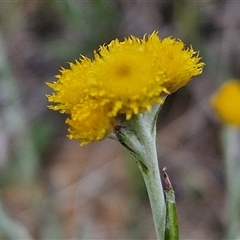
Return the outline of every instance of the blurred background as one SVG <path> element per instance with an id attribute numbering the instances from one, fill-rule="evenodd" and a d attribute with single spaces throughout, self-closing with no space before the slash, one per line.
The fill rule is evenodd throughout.
<path id="1" fill-rule="evenodd" d="M 199 52 L 206 64 L 203 74 L 195 78 L 185 87 L 168 97 L 159 116 L 157 142 L 160 168 L 166 166 L 176 194 L 181 239 L 223 239 L 226 226 L 225 195 L 226 190 L 223 158 L 220 143 L 221 125 L 214 115 L 209 103 L 210 97 L 222 82 L 229 78 L 240 78 L 240 1 L 213 1 L 149 1 L 137 0 L 129 1 L 121 0 L 53 1 L 1 1 L 0 6 L 0 239 L 154 239 L 155 235 L 149 203 L 144 184 L 134 159 L 118 142 L 108 139 L 82 147 L 76 142 L 66 138 L 67 126 L 63 123 L 66 117 L 56 112 L 48 110 L 45 94 L 52 92 L 44 83 L 53 81 L 61 66 L 66 67 L 81 54 L 92 57 L 92 52 L 101 44 L 110 42 L 114 38 L 122 39 L 130 35 L 140 37 L 157 29 L 161 38 L 168 36 L 179 38 Z"/>

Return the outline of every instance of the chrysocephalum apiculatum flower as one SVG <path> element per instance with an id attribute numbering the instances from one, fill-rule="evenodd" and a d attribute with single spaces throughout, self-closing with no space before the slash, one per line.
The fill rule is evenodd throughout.
<path id="1" fill-rule="evenodd" d="M 191 48 L 186 49 L 184 45 L 180 40 L 171 38 L 159 39 L 157 32 L 153 32 L 150 36 L 145 35 L 142 39 L 132 36 L 120 41 L 118 39 L 114 40 L 107 45 L 101 46 L 98 50 L 94 52 L 94 59 L 92 60 L 82 56 L 79 61 L 70 64 L 70 69 L 60 69 L 61 74 L 56 76 L 58 81 L 46 84 L 56 92 L 51 95 L 47 95 L 49 101 L 53 103 L 49 108 L 70 115 L 66 122 L 70 126 L 69 131 L 69 138 L 79 140 L 82 145 L 103 139 L 113 131 L 119 115 L 125 116 L 126 120 L 130 120 L 133 115 L 141 113 L 146 110 L 151 111 L 152 104 L 163 103 L 163 96 L 170 94 L 186 84 L 192 77 L 200 74 L 204 65 L 197 53 Z"/>
<path id="2" fill-rule="evenodd" d="M 211 101 L 213 108 L 220 119 L 223 123 L 240 127 L 240 80 L 236 79 L 231 79 L 227 81 L 226 81 L 214 95 L 211 100 Z"/>

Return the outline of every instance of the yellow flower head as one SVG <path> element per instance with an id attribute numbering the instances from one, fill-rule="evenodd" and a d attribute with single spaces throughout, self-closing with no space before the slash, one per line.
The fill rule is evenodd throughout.
<path id="1" fill-rule="evenodd" d="M 150 111 L 153 104 L 162 103 L 164 96 L 173 92 L 187 83 L 192 77 L 200 74 L 204 65 L 196 53 L 192 48 L 186 50 L 182 41 L 171 38 L 160 40 L 156 32 L 153 32 L 150 36 L 144 36 L 142 40 L 132 36 L 121 41 L 117 39 L 106 45 L 101 46 L 94 54 L 93 60 L 83 57 L 74 64 L 70 63 L 70 69 L 61 69 L 56 82 L 46 84 L 56 92 L 51 95 L 47 95 L 49 101 L 54 103 L 50 108 L 70 115 L 66 122 L 70 125 L 69 134 L 69 138 L 78 139 L 81 144 L 100 140 L 107 136 L 114 128 L 118 115 L 125 115 L 127 120 L 131 119 L 132 115 L 141 113 L 147 109 Z"/>
<path id="2" fill-rule="evenodd" d="M 238 126 L 240 127 L 240 81 L 236 79 L 231 79 L 224 83 L 219 90 L 213 97 L 211 100 L 212 105 L 216 113 L 222 121 L 223 122 L 227 124 Z"/>

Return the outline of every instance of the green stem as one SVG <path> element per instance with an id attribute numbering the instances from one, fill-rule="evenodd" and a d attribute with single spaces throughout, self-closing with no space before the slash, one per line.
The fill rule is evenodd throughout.
<path id="1" fill-rule="evenodd" d="M 156 122 L 157 114 L 160 108 L 160 105 L 155 105 L 150 113 L 146 111 L 141 114 L 133 116 L 131 120 L 128 121 L 124 120 L 121 121 L 116 129 L 115 133 L 122 145 L 126 147 L 137 160 L 138 166 L 144 179 L 148 194 L 152 211 L 154 223 L 156 231 L 157 239 L 160 240 L 164 240 L 165 231 L 166 211 L 165 200 L 163 192 L 159 170 L 157 154 L 156 147 Z"/>
<path id="2" fill-rule="evenodd" d="M 147 170 L 144 165 L 144 167 L 142 167 L 142 163 L 138 161 L 137 162 L 145 183 L 147 190 L 150 202 L 155 227 L 157 238 L 157 239 L 162 240 L 164 239 L 165 231 L 165 225 L 166 211 L 165 202 L 159 171 L 157 158 L 149 156 L 149 160 L 151 158 L 150 162 L 147 167 Z"/>
<path id="3" fill-rule="evenodd" d="M 240 152 L 239 147 L 240 137 L 240 133 L 238 129 L 228 126 L 224 126 L 222 134 L 222 141 L 224 153 L 225 167 L 227 194 L 227 225 L 227 239 L 239 239 L 240 235 L 240 229 L 239 231 L 240 221 L 240 217 L 239 213 L 240 205 L 240 194 L 239 190 L 240 174 Z"/>

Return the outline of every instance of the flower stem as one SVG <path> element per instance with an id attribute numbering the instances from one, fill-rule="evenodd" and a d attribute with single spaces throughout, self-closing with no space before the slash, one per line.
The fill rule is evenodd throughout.
<path id="1" fill-rule="evenodd" d="M 240 221 L 240 217 L 239 213 L 240 205 L 240 194 L 239 190 L 240 174 L 239 176 L 240 168 L 240 152 L 239 148 L 240 136 L 240 132 L 239 130 L 229 126 L 224 126 L 222 134 L 222 141 L 224 152 L 225 167 L 227 194 L 227 223 L 227 231 L 226 235 L 227 239 L 239 239 L 240 235 L 240 229 L 239 231 Z"/>
<path id="2" fill-rule="evenodd" d="M 137 161 L 137 163 L 143 177 L 147 190 L 150 202 L 155 227 L 157 238 L 157 239 L 162 240 L 164 239 L 165 231 L 165 217 L 166 219 L 165 201 L 162 187 L 161 182 L 159 171 L 157 158 L 153 157 L 152 156 L 151 160 L 149 155 L 149 163 L 147 169 L 145 165 L 143 167 L 141 161 Z"/>
<path id="3" fill-rule="evenodd" d="M 133 116 L 131 120 L 127 121 L 122 119 L 116 129 L 115 133 L 122 145 L 126 147 L 137 160 L 138 166 L 144 179 L 148 194 L 152 211 L 156 231 L 157 239 L 159 240 L 163 240 L 165 233 L 166 211 L 165 200 L 162 187 L 159 169 L 158 162 L 156 147 L 156 122 L 157 114 L 161 106 L 159 105 L 154 105 L 150 114 L 147 110 L 141 114 Z"/>

